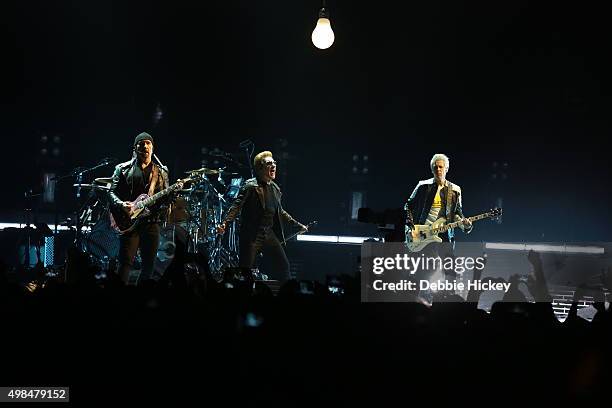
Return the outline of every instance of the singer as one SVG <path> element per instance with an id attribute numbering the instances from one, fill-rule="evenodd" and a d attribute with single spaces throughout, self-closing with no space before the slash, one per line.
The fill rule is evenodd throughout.
<path id="1" fill-rule="evenodd" d="M 308 227 L 298 222 L 284 210 L 281 204 L 281 198 L 282 194 L 279 186 L 274 182 L 276 175 L 276 163 L 270 151 L 265 151 L 256 155 L 253 162 L 258 177 L 247 180 L 222 222 L 217 226 L 217 233 L 222 234 L 226 231 L 227 225 L 240 215 L 241 219 L 240 230 L 240 266 L 244 275 L 248 279 L 253 276 L 251 272 L 256 266 L 257 256 L 265 250 L 274 264 L 273 277 L 282 282 L 286 281 L 289 277 L 289 262 L 281 243 L 285 241 L 283 222 L 307 232 Z"/>
<path id="2" fill-rule="evenodd" d="M 153 137 L 147 133 L 141 133 L 134 139 L 132 159 L 116 166 L 113 176 L 110 194 L 111 205 L 124 211 L 129 215 L 133 209 L 133 201 L 141 194 L 153 195 L 169 186 L 169 176 L 167 167 L 163 166 L 155 154 Z M 155 260 L 160 238 L 160 223 L 164 221 L 168 214 L 168 199 L 158 203 L 150 209 L 151 213 L 148 219 L 130 232 L 120 236 L 119 265 L 119 274 L 122 281 L 127 285 L 129 274 L 133 266 L 136 251 L 140 248 L 142 267 L 139 283 L 151 279 Z"/>

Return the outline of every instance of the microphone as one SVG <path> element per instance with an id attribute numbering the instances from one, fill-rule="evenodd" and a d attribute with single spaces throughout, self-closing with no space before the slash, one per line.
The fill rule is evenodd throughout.
<path id="1" fill-rule="evenodd" d="M 117 159 L 112 157 L 106 157 L 101 160 L 100 164 L 103 165 L 115 164 L 117 161 Z"/>

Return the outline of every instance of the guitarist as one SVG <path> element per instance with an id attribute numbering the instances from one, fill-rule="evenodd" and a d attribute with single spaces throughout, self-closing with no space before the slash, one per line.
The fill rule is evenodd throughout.
<path id="1" fill-rule="evenodd" d="M 406 234 L 415 237 L 416 233 L 413 229 L 415 224 L 430 225 L 440 217 L 444 217 L 449 222 L 464 220 L 460 227 L 467 235 L 473 228 L 471 221 L 463 216 L 461 188 L 457 185 L 447 180 L 446 176 L 449 169 L 449 158 L 443 154 L 435 154 L 430 161 L 430 168 L 434 177 L 426 180 L 420 180 L 405 205 L 406 217 Z M 430 256 L 440 256 L 444 258 L 451 255 L 454 248 L 454 230 L 450 229 L 446 232 L 439 234 L 443 242 L 442 244 L 431 243 L 423 250 Z"/>
<path id="2" fill-rule="evenodd" d="M 240 266 L 247 278 L 251 279 L 251 270 L 256 267 L 256 256 L 264 249 L 273 262 L 280 281 L 285 281 L 289 275 L 289 262 L 281 243 L 285 238 L 283 226 L 283 221 L 307 232 L 308 227 L 298 222 L 282 208 L 280 187 L 274 182 L 276 174 L 276 165 L 271 152 L 265 151 L 256 155 L 254 159 L 254 166 L 257 177 L 247 180 L 229 209 L 222 223 L 217 226 L 217 233 L 224 234 L 228 224 L 241 214 L 240 235 Z"/>
<path id="3" fill-rule="evenodd" d="M 141 194 L 153 195 L 169 186 L 169 177 L 167 167 L 163 166 L 154 154 L 154 142 L 152 136 L 147 133 L 141 133 L 134 139 L 132 159 L 116 166 L 113 176 L 110 194 L 111 204 L 116 211 L 120 209 L 129 215 L 133 208 L 132 202 Z M 128 277 L 133 265 L 136 253 L 139 247 L 142 263 L 140 282 L 151 278 L 160 238 L 160 223 L 164 221 L 168 209 L 161 202 L 152 207 L 150 216 L 133 230 L 120 236 L 119 265 L 119 275 L 124 284 L 128 284 Z"/>

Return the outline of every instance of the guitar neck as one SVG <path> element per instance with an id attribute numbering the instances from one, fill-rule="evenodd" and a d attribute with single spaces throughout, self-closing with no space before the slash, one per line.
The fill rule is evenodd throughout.
<path id="1" fill-rule="evenodd" d="M 180 183 L 176 183 L 171 186 L 165 189 L 160 191 L 152 196 L 147 198 L 140 202 L 143 207 L 147 207 L 152 205 L 157 201 L 163 197 L 174 191 L 178 188 L 179 184 Z M 188 179 L 187 179 L 182 182 L 184 183 L 188 181 L 190 180 Z"/>
<path id="2" fill-rule="evenodd" d="M 446 224 L 440 227 L 433 229 L 432 232 L 436 234 L 440 233 L 445 232 L 450 229 L 455 228 L 462 224 L 464 222 L 462 221 L 457 221 L 452 223 Z M 485 213 L 474 216 L 466 218 L 472 222 L 492 217 L 490 213 Z"/>

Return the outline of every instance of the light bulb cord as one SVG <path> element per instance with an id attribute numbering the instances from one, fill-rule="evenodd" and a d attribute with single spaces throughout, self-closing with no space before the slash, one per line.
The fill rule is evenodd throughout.
<path id="1" fill-rule="evenodd" d="M 319 18 L 325 18 L 329 19 L 330 14 L 327 8 L 325 0 L 322 0 L 322 6 L 318 14 L 319 14 Z"/>

